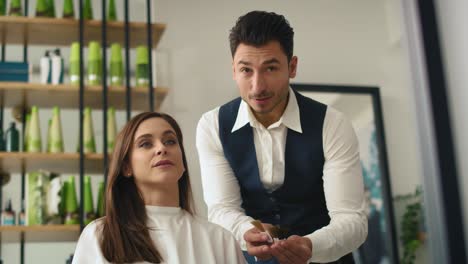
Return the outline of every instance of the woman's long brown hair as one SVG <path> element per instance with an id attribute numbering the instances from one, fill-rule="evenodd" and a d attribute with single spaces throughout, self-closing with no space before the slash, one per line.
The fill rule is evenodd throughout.
<path id="1" fill-rule="evenodd" d="M 106 216 L 100 220 L 103 222 L 100 244 L 101 250 L 106 260 L 112 263 L 128 263 L 145 261 L 153 263 L 160 263 L 162 258 L 149 234 L 149 229 L 147 226 L 147 216 L 144 201 L 136 185 L 133 177 L 124 177 L 124 168 L 129 165 L 130 154 L 135 133 L 140 124 L 144 121 L 151 118 L 161 118 L 168 122 L 176 132 L 177 137 L 182 154 L 185 171 L 178 183 L 179 189 L 179 201 L 180 207 L 192 214 L 192 200 L 188 169 L 181 130 L 176 121 L 170 116 L 166 114 L 154 112 L 144 112 L 134 117 L 129 121 L 118 135 L 116 139 L 115 148 L 110 162 L 106 192 Z"/>

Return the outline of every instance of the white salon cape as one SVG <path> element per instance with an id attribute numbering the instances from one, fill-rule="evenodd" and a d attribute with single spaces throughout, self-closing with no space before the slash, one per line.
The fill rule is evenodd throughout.
<path id="1" fill-rule="evenodd" d="M 197 263 L 212 264 L 219 263 L 246 263 L 245 259 L 235 239 L 231 233 L 219 226 L 211 223 L 197 216 L 193 216 L 186 211 L 178 207 L 145 206 L 149 217 L 148 224 L 150 228 L 150 235 L 163 259 L 162 263 L 175 264 L 182 263 L 186 264 Z M 81 235 L 77 245 L 72 264 L 110 263 L 103 256 L 100 248 L 97 230 L 101 230 L 98 226 L 100 224 L 99 220 L 93 222 L 86 226 Z"/>

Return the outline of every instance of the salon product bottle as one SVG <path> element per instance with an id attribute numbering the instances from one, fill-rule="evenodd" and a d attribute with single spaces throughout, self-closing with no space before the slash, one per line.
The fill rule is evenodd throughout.
<path id="1" fill-rule="evenodd" d="M 80 56 L 79 52 L 80 50 L 80 46 L 79 42 L 73 42 L 71 46 L 70 57 L 70 64 L 69 71 L 70 83 L 75 85 L 79 85 L 80 81 Z"/>
<path id="2" fill-rule="evenodd" d="M 87 77 L 88 85 L 100 85 L 101 83 L 102 68 L 101 65 L 101 50 L 100 45 L 99 43 L 95 41 L 91 41 L 89 44 L 88 51 L 88 72 Z"/>
<path id="3" fill-rule="evenodd" d="M 55 10 L 55 1 L 53 0 L 46 0 L 47 4 L 47 16 L 53 18 L 55 18 L 56 13 Z"/>
<path id="4" fill-rule="evenodd" d="M 60 52 L 60 49 L 55 49 L 51 57 L 51 66 L 52 84 L 62 84 L 63 82 L 64 66 L 64 62 Z"/>
<path id="5" fill-rule="evenodd" d="M 90 176 L 86 175 L 84 179 L 84 205 L 83 203 L 85 216 L 84 219 L 84 224 L 86 225 L 88 224 L 96 218 L 95 212 L 93 206 L 93 200 Z"/>
<path id="6" fill-rule="evenodd" d="M 108 16 L 108 21 L 116 21 L 117 19 L 117 15 L 115 3 L 115 0 L 111 0 L 109 1 Z"/>
<path id="7" fill-rule="evenodd" d="M 104 216 L 105 213 L 104 208 L 104 182 L 100 182 L 98 186 L 98 198 L 96 211 L 97 213 L 97 218 Z"/>
<path id="8" fill-rule="evenodd" d="M 22 199 L 21 202 L 20 212 L 18 214 L 18 225 L 23 226 L 25 225 L 26 221 L 25 210 L 24 199 Z"/>
<path id="9" fill-rule="evenodd" d="M 11 0 L 10 3 L 9 15 L 12 16 L 22 16 L 22 11 L 21 0 Z"/>
<path id="10" fill-rule="evenodd" d="M 94 132 L 92 118 L 92 114 L 91 109 L 90 107 L 86 107 L 84 111 L 84 115 L 83 122 L 84 122 L 83 127 L 83 131 L 84 129 L 83 135 L 84 153 L 95 153 L 96 151 L 95 141 L 94 136 Z"/>
<path id="11" fill-rule="evenodd" d="M 69 180 L 65 183 L 68 184 L 66 194 L 65 218 L 64 224 L 68 225 L 73 224 L 79 224 L 79 218 L 78 205 L 75 186 L 75 180 L 74 176 L 70 176 Z"/>
<path id="12" fill-rule="evenodd" d="M 73 254 L 71 254 L 68 259 L 67 259 L 65 264 L 72 264 L 73 262 Z"/>
<path id="13" fill-rule="evenodd" d="M 4 211 L 2 213 L 2 225 L 9 225 L 7 226 L 15 225 L 16 221 L 15 220 L 15 213 L 12 208 L 11 200 L 10 198 L 7 202 L 7 204 Z"/>
<path id="14" fill-rule="evenodd" d="M 0 16 L 5 16 L 6 14 L 7 1 L 5 0 L 0 0 Z"/>
<path id="15" fill-rule="evenodd" d="M 116 120 L 115 115 L 115 110 L 113 107 L 109 107 L 108 111 L 107 112 L 107 152 L 111 154 L 113 150 L 115 145 L 115 140 L 117 132 Z"/>
<path id="16" fill-rule="evenodd" d="M 122 57 L 121 48 L 120 44 L 114 42 L 111 46 L 110 68 L 110 75 L 109 73 L 110 81 L 110 85 L 119 86 L 123 85 L 123 78 L 124 74 L 123 67 L 123 62 Z"/>
<path id="17" fill-rule="evenodd" d="M 5 146 L 6 148 L 5 144 L 3 132 L 3 130 L 0 126 L 0 151 L 5 151 Z M 0 122 L 1 124 L 1 120 Z"/>
<path id="18" fill-rule="evenodd" d="M 26 118 L 25 129 L 23 137 L 23 142 L 22 151 L 27 151 L 28 147 L 29 137 L 30 126 L 31 120 L 31 115 L 29 112 L 27 115 L 26 113 Z"/>
<path id="19" fill-rule="evenodd" d="M 51 129 L 52 119 L 49 119 L 48 122 L 47 139 L 46 152 L 48 153 L 50 152 L 51 140 Z"/>
<path id="20" fill-rule="evenodd" d="M 31 120 L 28 135 L 29 133 L 29 136 L 27 146 L 28 147 L 27 151 L 30 152 L 41 152 L 42 150 L 42 144 L 40 128 L 39 115 L 37 106 L 33 106 L 31 110 Z"/>
<path id="21" fill-rule="evenodd" d="M 149 67 L 148 48 L 145 46 L 138 46 L 136 51 L 137 55 L 136 60 L 136 86 L 139 87 L 147 87 L 149 83 Z"/>
<path id="22" fill-rule="evenodd" d="M 92 20 L 93 18 L 93 13 L 92 4 L 91 0 L 85 0 L 84 5 L 83 16 L 84 14 L 84 19 Z"/>
<path id="23" fill-rule="evenodd" d="M 19 151 L 19 132 L 16 128 L 16 126 L 15 122 L 11 122 L 10 125 L 9 129 L 6 132 L 6 151 L 11 152 L 15 152 Z"/>
<path id="24" fill-rule="evenodd" d="M 74 9 L 74 5 L 73 0 L 65 0 L 63 6 L 63 18 L 70 18 L 74 19 L 75 18 Z"/>
<path id="25" fill-rule="evenodd" d="M 58 207 L 59 213 L 62 219 L 62 224 L 64 221 L 66 213 L 67 195 L 68 185 L 67 181 L 64 181 L 62 184 L 60 192 L 60 202 Z"/>
<path id="26" fill-rule="evenodd" d="M 53 110 L 53 116 L 51 121 L 50 130 L 50 135 L 49 152 L 54 153 L 62 153 L 64 150 L 62 131 L 62 129 L 60 117 L 60 110 L 58 107 L 54 107 Z"/>
<path id="27" fill-rule="evenodd" d="M 46 50 L 44 56 L 40 58 L 40 82 L 43 84 L 51 83 L 51 64 L 50 51 Z"/>
<path id="28" fill-rule="evenodd" d="M 48 15 L 48 11 L 47 0 L 37 0 L 36 3 L 35 16 L 38 17 L 46 17 Z"/>

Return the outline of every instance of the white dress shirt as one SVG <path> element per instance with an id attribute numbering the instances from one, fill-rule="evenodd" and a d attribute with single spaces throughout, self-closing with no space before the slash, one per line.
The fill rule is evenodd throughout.
<path id="1" fill-rule="evenodd" d="M 352 126 L 341 113 L 331 107 L 327 107 L 323 128 L 323 149 L 325 161 L 323 169 L 323 178 L 325 199 L 331 221 L 328 225 L 306 236 L 312 241 L 313 246 L 311 262 L 331 262 L 356 249 L 364 242 L 367 235 L 367 218 L 365 210 L 364 188 L 360 163 L 358 142 Z M 245 214 L 245 210 L 241 207 L 242 199 L 238 182 L 229 163 L 224 156 L 223 149 L 219 136 L 218 108 L 204 114 L 198 123 L 196 141 L 199 157 L 204 198 L 208 208 L 208 219 L 231 231 L 239 242 L 242 249 L 246 251 L 246 244 L 243 238 L 244 233 L 253 227 L 250 223 L 253 219 Z M 287 132 L 288 128 L 301 133 L 300 114 L 295 94 L 290 87 L 288 103 L 280 120 L 266 128 L 257 121 L 246 102 L 241 101 L 236 121 L 233 127 L 232 132 L 248 124 L 252 127 L 260 178 L 265 188 L 270 191 L 274 191 L 283 184 L 285 175 L 285 160 L 284 156 Z"/>
<path id="2" fill-rule="evenodd" d="M 162 263 L 174 264 L 199 263 L 208 263 L 212 264 L 227 263 L 247 263 L 236 241 L 231 233 L 217 225 L 210 223 L 204 219 L 190 214 L 186 211 L 178 207 L 146 206 L 148 218 L 148 227 L 150 227 L 150 235 L 158 251 L 163 259 Z M 94 263 L 105 264 L 109 263 L 104 257 L 99 245 L 102 227 L 102 223 L 99 219 L 88 224 L 83 231 L 78 242 L 73 259 L 73 264 L 87 264 Z"/>

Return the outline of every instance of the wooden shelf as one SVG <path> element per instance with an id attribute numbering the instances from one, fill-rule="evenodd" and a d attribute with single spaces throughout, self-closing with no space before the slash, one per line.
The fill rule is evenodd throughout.
<path id="1" fill-rule="evenodd" d="M 38 153 L 16 152 L 0 152 L 0 170 L 10 173 L 21 173 L 23 166 L 26 172 L 42 169 L 58 173 L 79 173 L 79 153 L 60 153 L 56 154 L 48 153 Z M 103 154 L 85 154 L 85 173 L 94 174 L 104 174 L 103 165 Z"/>
<path id="2" fill-rule="evenodd" d="M 73 19 L 24 17 L 4 16 L 0 16 L 0 35 L 2 43 L 11 44 L 45 45 L 54 46 L 70 46 L 73 41 L 79 41 L 79 20 Z M 146 22 L 129 22 L 130 34 L 130 46 L 134 47 L 147 44 Z M 120 21 L 107 22 L 107 35 L 108 43 L 119 42 L 123 47 L 125 36 L 124 32 L 125 30 L 124 22 Z M 95 20 L 84 20 L 84 44 L 92 40 L 101 42 L 101 21 Z M 156 47 L 165 29 L 166 25 L 157 23 L 153 25 L 152 38 L 154 47 Z"/>
<path id="3" fill-rule="evenodd" d="M 59 108 L 78 109 L 79 105 L 79 86 L 67 84 L 53 85 L 32 83 L 10 82 L 0 82 L 0 100 L 5 107 L 24 106 L 28 107 L 35 105 L 41 108 L 50 108 L 57 105 Z M 110 86 L 108 89 L 108 105 L 118 109 L 126 109 L 126 87 L 120 86 Z M 132 87 L 132 110 L 147 111 L 149 108 L 149 93 L 148 88 L 136 87 Z M 85 90 L 84 105 L 96 109 L 102 109 L 102 86 L 86 86 Z M 168 92 L 168 89 L 159 87 L 154 89 L 154 101 L 155 109 L 158 110 Z"/>
<path id="4" fill-rule="evenodd" d="M 73 241 L 77 241 L 79 237 L 80 231 L 80 225 L 38 225 L 36 226 L 0 226 L 0 231 L 2 238 L 2 242 L 19 242 L 20 240 L 21 234 L 24 234 L 25 242 L 54 242 Z"/>

